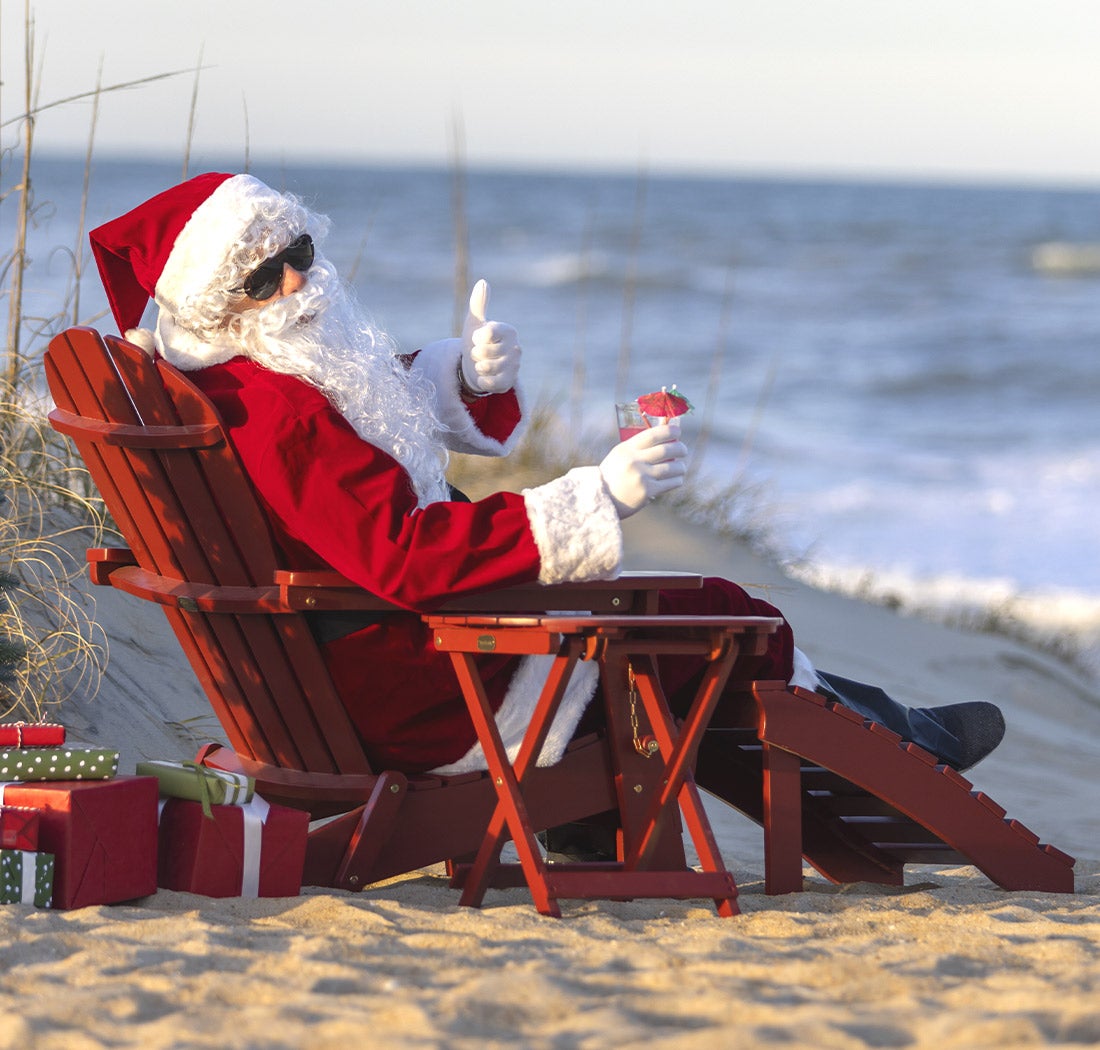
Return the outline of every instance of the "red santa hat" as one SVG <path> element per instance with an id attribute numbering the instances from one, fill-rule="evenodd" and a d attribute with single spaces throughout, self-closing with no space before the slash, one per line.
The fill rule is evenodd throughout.
<path id="1" fill-rule="evenodd" d="M 256 219 L 261 203 L 281 199 L 280 195 L 252 176 L 207 172 L 159 194 L 120 217 L 90 232 L 91 247 L 120 333 L 137 327 L 150 297 L 171 314 L 176 315 L 187 298 L 205 290 Z"/>

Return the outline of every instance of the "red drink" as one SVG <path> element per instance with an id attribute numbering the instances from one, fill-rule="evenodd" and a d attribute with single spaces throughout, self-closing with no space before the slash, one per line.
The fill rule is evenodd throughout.
<path id="1" fill-rule="evenodd" d="M 616 403 L 616 412 L 620 441 L 624 441 L 649 428 L 650 422 L 641 411 L 637 402 Z"/>

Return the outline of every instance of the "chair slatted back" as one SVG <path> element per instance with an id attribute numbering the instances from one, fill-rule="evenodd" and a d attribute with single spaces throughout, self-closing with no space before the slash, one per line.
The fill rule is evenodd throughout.
<path id="1" fill-rule="evenodd" d="M 114 520 L 141 568 L 173 581 L 217 587 L 268 587 L 279 564 L 269 525 L 210 401 L 177 370 L 120 340 L 102 338 L 93 329 L 72 328 L 53 340 L 46 354 L 47 378 L 58 409 L 51 417 L 58 429 L 71 434 Z M 369 763 L 330 679 L 319 648 L 302 615 L 295 613 L 203 613 L 184 601 L 162 607 L 235 751 L 244 756 L 285 767 L 320 773 L 371 773 Z"/>

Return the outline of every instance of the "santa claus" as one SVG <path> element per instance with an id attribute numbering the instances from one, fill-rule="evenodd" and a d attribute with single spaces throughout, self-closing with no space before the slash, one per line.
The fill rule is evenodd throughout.
<path id="1" fill-rule="evenodd" d="M 549 484 L 471 502 L 450 490 L 446 480 L 447 450 L 503 456 L 515 445 L 523 426 L 523 399 L 517 381 L 521 352 L 515 328 L 486 318 L 487 284 L 474 287 L 463 333 L 404 356 L 363 314 L 319 250 L 329 223 L 290 194 L 278 193 L 250 175 L 212 173 L 171 188 L 91 233 L 92 247 L 114 316 L 125 335 L 186 372 L 214 403 L 266 511 L 288 568 L 330 567 L 407 611 L 366 620 L 314 621 L 334 682 L 373 762 L 380 768 L 454 773 L 485 767 L 449 658 L 436 652 L 418 614 L 450 598 L 524 582 L 550 583 L 612 578 L 621 570 L 621 521 L 684 480 L 686 451 L 676 421 L 653 427 L 614 447 L 600 465 L 575 468 Z M 785 627 L 772 638 L 768 652 L 733 676 L 788 680 L 831 692 L 962 769 L 993 749 L 1003 733 L 1003 719 L 990 703 L 909 710 L 877 690 L 815 673 Z M 482 657 L 480 670 L 506 746 L 517 749 L 545 672 L 544 658 Z M 725 580 L 710 580 L 702 591 L 670 593 L 661 598 L 666 611 L 778 615 L 778 611 Z M 539 761 L 550 764 L 561 756 L 596 688 L 597 664 L 584 661 L 574 676 Z M 660 675 L 675 710 L 698 669 L 691 660 L 665 661 Z M 137 329 L 150 297 L 158 307 L 153 331 Z"/>

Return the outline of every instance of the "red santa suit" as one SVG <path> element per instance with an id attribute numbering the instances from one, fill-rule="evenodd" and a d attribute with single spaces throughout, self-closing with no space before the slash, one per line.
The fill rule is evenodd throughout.
<path id="1" fill-rule="evenodd" d="M 582 468 L 547 486 L 520 494 L 502 492 L 476 502 L 442 502 L 419 507 L 407 474 L 394 458 L 361 438 L 317 389 L 295 377 L 269 371 L 244 357 L 190 373 L 221 413 L 234 445 L 268 513 L 290 567 L 332 567 L 375 594 L 408 609 L 325 645 L 326 658 L 338 690 L 377 768 L 456 771 L 480 766 L 474 732 L 447 655 L 438 653 L 417 613 L 462 595 L 524 582 L 605 577 L 617 571 L 621 540 L 617 518 L 596 489 L 603 487 Z M 482 656 L 480 670 L 506 742 L 517 743 L 538 693 L 543 659 Z M 462 413 L 467 423 L 455 442 L 468 449 L 506 449 L 522 415 L 514 391 L 462 404 L 455 389 L 447 419 Z M 777 615 L 773 607 L 717 581 L 704 591 L 665 596 L 667 609 Z M 542 759 L 553 762 L 560 754 L 595 688 L 596 665 L 582 663 Z M 785 630 L 753 676 L 790 678 L 792 645 Z M 553 509 L 568 501 L 565 547 L 540 546 L 535 531 L 554 532 Z M 666 661 L 666 687 L 673 694 L 697 669 L 691 661 Z"/>

